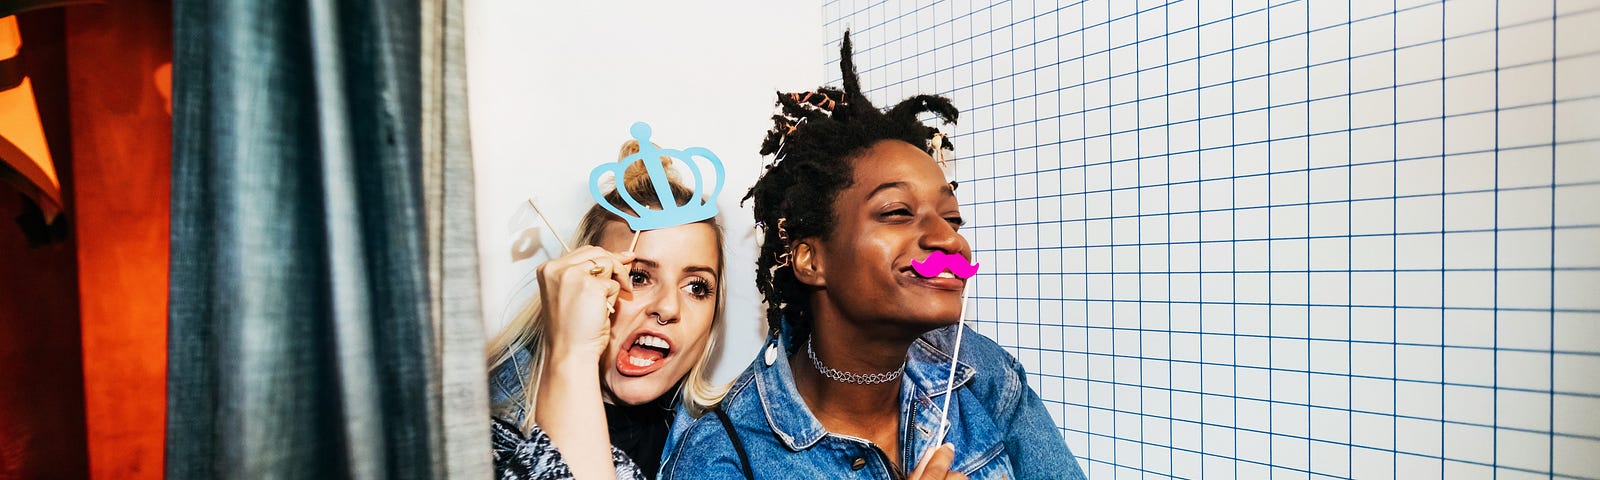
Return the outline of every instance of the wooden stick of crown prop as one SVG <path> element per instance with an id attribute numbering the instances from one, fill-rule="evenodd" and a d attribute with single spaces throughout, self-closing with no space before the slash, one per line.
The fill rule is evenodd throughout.
<path id="1" fill-rule="evenodd" d="M 527 203 L 533 208 L 536 214 L 542 221 L 563 247 L 563 251 L 569 254 L 572 250 L 569 244 L 566 243 L 561 237 L 554 226 L 542 212 L 531 197 L 527 199 Z"/>
<path id="2" fill-rule="evenodd" d="M 693 147 L 681 150 L 657 148 L 650 140 L 652 129 L 645 122 L 635 122 L 629 131 L 639 144 L 639 151 L 616 162 L 604 163 L 592 169 L 589 182 L 590 192 L 597 204 L 626 221 L 635 234 L 628 251 L 634 251 L 642 231 L 673 227 L 713 218 L 718 212 L 716 200 L 724 184 L 725 174 L 723 164 L 715 154 L 703 147 Z M 661 208 L 657 209 L 648 208 L 632 196 L 624 181 L 626 169 L 636 161 L 642 161 Z M 657 160 L 663 156 L 678 159 L 688 168 L 693 178 L 693 193 L 686 203 L 679 205 L 673 192 L 666 166 Z M 617 193 L 632 213 L 625 212 L 621 206 L 609 203 L 601 187 L 601 179 L 607 172 L 614 175 Z M 714 169 L 715 182 L 708 196 L 705 191 L 705 178 L 697 157 Z"/>

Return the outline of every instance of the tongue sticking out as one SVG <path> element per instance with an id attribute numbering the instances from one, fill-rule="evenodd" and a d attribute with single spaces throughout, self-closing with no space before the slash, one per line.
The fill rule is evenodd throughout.
<path id="1" fill-rule="evenodd" d="M 634 345 L 629 349 L 628 354 L 630 356 L 654 362 L 662 359 L 666 356 L 666 352 L 657 348 L 640 345 Z"/>

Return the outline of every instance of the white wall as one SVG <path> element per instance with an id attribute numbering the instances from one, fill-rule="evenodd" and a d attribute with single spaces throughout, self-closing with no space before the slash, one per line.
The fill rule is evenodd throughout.
<path id="1" fill-rule="evenodd" d="M 811 90 L 823 82 L 823 46 L 821 13 L 817 6 L 762 2 L 524 2 L 469 0 L 465 4 L 470 117 L 476 174 L 478 229 L 486 331 L 495 333 L 535 291 L 534 268 L 562 248 L 524 202 L 532 196 L 565 239 L 571 237 L 578 217 L 593 203 L 587 189 L 588 173 L 596 164 L 612 161 L 635 120 L 651 124 L 655 142 L 666 148 L 707 147 L 723 160 L 729 176 L 719 201 L 727 236 L 728 321 L 716 378 L 730 381 L 756 354 L 765 328 L 753 273 L 755 249 L 751 212 L 737 202 L 755 179 L 764 161 L 755 154 L 768 123 L 775 91 Z M 531 258 L 513 261 L 512 248 L 520 232 L 538 227 L 543 248 Z"/>

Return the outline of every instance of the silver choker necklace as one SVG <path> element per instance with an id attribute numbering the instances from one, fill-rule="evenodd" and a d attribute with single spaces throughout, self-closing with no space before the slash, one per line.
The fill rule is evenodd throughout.
<path id="1" fill-rule="evenodd" d="M 825 377 L 836 382 L 864 385 L 873 385 L 887 383 L 898 379 L 904 371 L 905 363 L 895 370 L 881 373 L 861 374 L 841 371 L 826 366 L 818 359 L 812 347 L 812 339 L 808 336 L 807 347 L 807 353 L 815 369 Z"/>

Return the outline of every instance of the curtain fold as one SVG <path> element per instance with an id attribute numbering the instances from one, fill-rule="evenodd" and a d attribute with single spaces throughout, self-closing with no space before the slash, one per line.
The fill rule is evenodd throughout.
<path id="1" fill-rule="evenodd" d="M 424 167 L 424 150 L 439 149 L 423 133 L 422 4 L 371 0 L 174 0 L 174 115 L 167 458 L 169 478 L 257 478 L 272 477 L 431 478 L 449 474 L 445 442 L 465 434 L 444 427 L 455 391 L 444 383 L 446 359 L 474 334 L 479 344 L 472 356 L 482 384 L 481 329 L 455 333 L 444 321 L 452 315 L 474 315 L 458 303 L 434 300 L 439 290 L 430 273 L 430 251 L 450 243 L 433 241 L 429 210 L 471 217 L 471 203 L 445 211 L 427 189 L 470 160 L 462 147 L 441 158 L 442 171 Z M 437 265 L 476 269 L 474 254 L 470 265 L 438 260 Z M 456 440 L 457 456 L 471 457 Z M 440 305 L 457 308 L 440 317 Z"/>
<path id="2" fill-rule="evenodd" d="M 423 0 L 422 7 L 423 160 L 431 291 L 433 300 L 434 344 L 437 349 L 439 382 L 433 396 L 439 407 L 437 414 L 436 442 L 444 447 L 435 450 L 436 460 L 449 478 L 489 478 L 493 475 L 489 452 L 488 399 L 484 355 L 485 337 L 481 316 L 472 160 L 470 154 L 466 86 L 463 0 Z"/>

